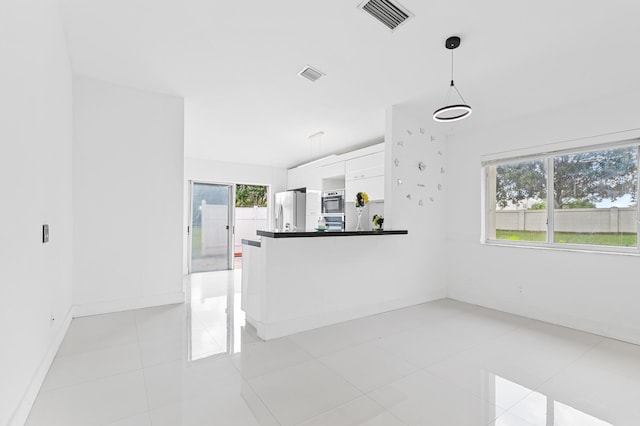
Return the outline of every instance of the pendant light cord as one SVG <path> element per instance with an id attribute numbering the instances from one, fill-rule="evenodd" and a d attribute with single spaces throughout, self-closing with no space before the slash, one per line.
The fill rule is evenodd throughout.
<path id="1" fill-rule="evenodd" d="M 454 64 L 453 49 L 451 49 L 451 86 L 454 86 Z"/>
<path id="2" fill-rule="evenodd" d="M 466 102 L 454 83 L 454 59 L 453 57 L 454 49 L 451 49 L 451 81 L 450 86 L 453 87 L 464 104 L 466 104 Z M 448 97 L 447 95 L 447 103 L 448 101 L 449 95 Z"/>

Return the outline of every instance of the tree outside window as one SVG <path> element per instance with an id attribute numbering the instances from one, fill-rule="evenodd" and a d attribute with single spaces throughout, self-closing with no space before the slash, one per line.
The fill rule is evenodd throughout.
<path id="1" fill-rule="evenodd" d="M 638 145 L 625 147 L 563 154 L 544 158 L 497 164 L 487 166 L 489 198 L 488 239 L 547 242 L 547 232 L 553 232 L 553 243 L 566 243 L 623 246 L 637 246 L 637 231 L 636 210 L 638 179 Z M 553 167 L 553 195 L 548 197 L 547 172 Z M 547 201 L 552 199 L 553 209 L 547 210 Z M 547 226 L 550 221 L 554 225 L 552 230 Z"/>

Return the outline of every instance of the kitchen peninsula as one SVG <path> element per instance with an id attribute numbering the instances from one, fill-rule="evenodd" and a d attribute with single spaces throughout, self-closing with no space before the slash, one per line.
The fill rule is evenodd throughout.
<path id="1" fill-rule="evenodd" d="M 401 286 L 393 285 L 399 276 L 394 267 L 386 263 L 385 259 L 392 258 L 406 250 L 406 230 L 386 230 L 382 231 L 340 232 L 290 232 L 256 231 L 261 240 L 243 240 L 242 304 L 248 323 L 255 327 L 260 338 L 267 340 L 340 322 L 416 304 L 422 302 Z"/>

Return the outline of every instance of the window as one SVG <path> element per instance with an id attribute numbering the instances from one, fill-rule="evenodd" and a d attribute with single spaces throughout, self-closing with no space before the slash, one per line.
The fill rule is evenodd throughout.
<path id="1" fill-rule="evenodd" d="M 638 144 L 587 150 L 564 151 L 548 155 L 485 163 L 487 202 L 486 241 L 514 242 L 563 247 L 576 245 L 638 248 L 637 204 L 638 182 Z"/>
<path id="2" fill-rule="evenodd" d="M 490 239 L 501 240 L 547 242 L 547 224 L 546 199 L 547 175 L 545 162 L 541 160 L 533 160 L 488 166 L 490 203 L 494 210 L 490 216 Z"/>

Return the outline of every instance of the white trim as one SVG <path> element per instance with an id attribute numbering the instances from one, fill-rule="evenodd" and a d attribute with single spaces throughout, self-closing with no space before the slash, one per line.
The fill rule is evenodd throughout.
<path id="1" fill-rule="evenodd" d="M 518 149 L 492 153 L 481 155 L 482 166 L 493 163 L 506 163 L 516 161 L 532 160 L 565 153 L 569 153 L 589 151 L 600 148 L 608 148 L 629 146 L 634 145 L 633 140 L 640 138 L 640 128 L 633 129 L 599 135 L 549 143 Z"/>
<path id="2" fill-rule="evenodd" d="M 417 297 L 411 297 L 376 303 L 338 311 L 320 313 L 299 318 L 269 323 L 261 322 L 247 316 L 247 321 L 256 328 L 258 336 L 265 341 L 282 337 L 305 331 L 377 314 L 447 298 L 440 292 L 434 292 L 431 294 L 424 295 Z"/>
<path id="3" fill-rule="evenodd" d="M 547 192 L 546 203 L 547 207 L 546 212 L 547 216 L 546 241 L 547 244 L 554 244 L 555 232 L 555 204 L 554 193 L 555 189 L 554 187 L 555 169 L 553 157 L 546 158 L 545 170 L 547 177 Z"/>
<path id="4" fill-rule="evenodd" d="M 72 305 L 61 324 L 63 325 L 57 331 L 45 355 L 32 378 L 19 403 L 8 423 L 11 426 L 21 426 L 25 424 L 38 394 L 50 367 L 65 336 L 71 323 L 72 319 L 75 315 L 75 309 Z"/>
<path id="5" fill-rule="evenodd" d="M 192 251 L 193 217 L 193 192 L 194 180 L 188 180 L 188 218 L 188 224 L 187 247 L 187 273 L 190 274 L 192 267 Z"/>
<path id="6" fill-rule="evenodd" d="M 325 156 L 296 166 L 292 167 L 291 169 L 296 169 L 301 168 L 312 165 L 337 156 L 337 154 L 332 154 Z"/>
<path id="7" fill-rule="evenodd" d="M 490 303 L 474 301 L 468 299 L 464 297 L 456 297 L 448 296 L 447 298 L 461 302 L 470 304 L 530 319 L 560 326 L 612 339 L 619 340 L 623 342 L 640 345 L 640 333 L 638 329 L 634 329 L 616 324 L 599 321 L 595 321 L 589 318 L 572 316 L 561 312 L 551 312 L 542 308 L 527 304 L 526 316 L 520 308 L 507 303 L 496 303 L 493 301 Z"/>
<path id="8" fill-rule="evenodd" d="M 181 291 L 172 293 L 159 294 L 151 296 L 116 300 L 112 301 L 80 304 L 75 306 L 74 317 L 81 317 L 109 313 L 118 312 L 149 307 L 174 304 L 185 302 L 185 293 Z"/>
<path id="9" fill-rule="evenodd" d="M 192 253 L 193 217 L 193 189 L 195 185 L 205 185 L 225 187 L 229 190 L 228 205 L 228 218 L 227 247 L 227 270 L 232 270 L 234 263 L 234 250 L 235 218 L 235 200 L 236 185 L 240 184 L 225 182 L 221 183 L 195 179 L 197 180 L 189 180 L 190 191 L 189 196 L 189 229 L 187 253 L 187 270 L 188 274 L 204 272 L 210 271 L 197 271 L 195 273 L 192 269 Z M 268 187 L 266 184 L 241 184 L 245 185 L 263 186 Z"/>
<path id="10" fill-rule="evenodd" d="M 640 203 L 636 200 L 636 223 L 638 228 L 640 228 Z M 640 144 L 637 148 L 637 160 L 636 167 L 637 165 L 636 175 L 640 167 Z M 636 198 L 637 198 L 640 193 L 640 176 L 637 176 L 636 189 Z M 637 240 L 636 249 L 640 251 L 640 240 L 638 237 Z M 640 236 L 640 232 L 638 232 L 637 235 Z"/>
<path id="11" fill-rule="evenodd" d="M 488 219 L 489 215 L 487 211 L 489 205 L 488 194 L 489 193 L 488 186 L 488 167 L 480 167 L 480 176 L 481 192 L 480 203 L 481 207 L 480 222 L 481 227 L 480 232 L 480 242 L 482 243 L 488 240 L 487 233 L 489 226 Z"/>
<path id="12" fill-rule="evenodd" d="M 505 240 L 488 240 L 480 243 L 482 245 L 489 246 L 518 248 L 525 249 L 548 250 L 570 252 L 591 253 L 617 255 L 628 256 L 640 256 L 640 250 L 633 247 L 619 246 L 603 246 L 583 244 L 574 244 L 552 243 L 552 244 L 522 241 L 512 242 Z"/>
<path id="13" fill-rule="evenodd" d="M 227 270 L 234 270 L 235 242 L 235 214 L 236 206 L 235 208 L 236 200 L 236 185 L 235 183 L 228 186 L 229 195 L 228 200 L 228 219 L 227 248 Z"/>

